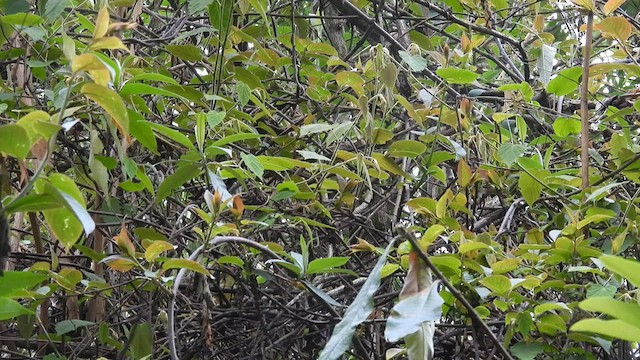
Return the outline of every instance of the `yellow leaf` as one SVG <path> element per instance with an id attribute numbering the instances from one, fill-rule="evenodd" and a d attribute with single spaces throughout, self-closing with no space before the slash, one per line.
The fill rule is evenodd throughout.
<path id="1" fill-rule="evenodd" d="M 469 165 L 462 159 L 461 159 L 458 164 L 457 170 L 458 182 L 461 187 L 465 187 L 469 185 L 473 174 L 471 169 Z"/>
<path id="2" fill-rule="evenodd" d="M 186 269 L 194 271 L 209 277 L 208 271 L 199 263 L 195 261 L 186 259 L 169 259 L 163 263 L 162 268 L 163 270 L 178 269 Z"/>
<path id="3" fill-rule="evenodd" d="M 135 247 L 128 235 L 127 228 L 123 225 L 121 228 L 121 232 L 116 236 L 114 238 L 118 247 L 127 255 L 132 256 L 130 257 L 135 257 Z"/>
<path id="4" fill-rule="evenodd" d="M 76 57 L 75 48 L 75 44 L 74 40 L 67 36 L 63 36 L 63 45 L 62 49 L 65 56 L 68 60 L 72 60 Z"/>
<path id="5" fill-rule="evenodd" d="M 124 258 L 116 258 L 116 259 L 105 261 L 107 265 L 108 266 L 113 269 L 117 271 L 123 272 L 127 272 L 133 268 L 134 268 L 136 264 L 132 260 Z"/>
<path id="6" fill-rule="evenodd" d="M 461 47 L 464 53 L 469 53 L 473 48 L 473 44 L 470 39 L 466 34 L 467 33 L 463 33 L 461 37 Z"/>
<path id="7" fill-rule="evenodd" d="M 600 31 L 605 35 L 623 42 L 627 40 L 630 36 L 633 28 L 630 22 L 623 17 L 619 16 L 615 16 L 613 17 L 608 17 L 604 19 L 598 24 L 594 25 L 594 29 Z"/>
<path id="8" fill-rule="evenodd" d="M 608 0 L 603 7 L 603 12 L 607 15 L 611 14 L 612 13 L 623 4 L 626 0 Z"/>
<path id="9" fill-rule="evenodd" d="M 95 83 L 106 87 L 109 83 L 111 79 L 111 73 L 105 68 L 106 69 L 98 70 L 94 70 L 88 71 L 88 72 Z"/>
<path id="10" fill-rule="evenodd" d="M 105 65 L 100 61 L 98 57 L 93 54 L 86 53 L 75 57 L 71 64 L 72 72 L 77 73 L 81 71 L 92 71 L 107 70 Z"/>
<path id="11" fill-rule="evenodd" d="M 98 50 L 105 49 L 109 50 L 116 49 L 120 49 L 129 50 L 122 42 L 118 37 L 104 37 L 94 40 L 89 46 L 89 50 Z"/>
<path id="12" fill-rule="evenodd" d="M 118 32 L 126 30 L 128 30 L 136 28 L 138 24 L 134 22 L 130 22 L 126 23 L 122 22 L 117 22 L 109 25 L 107 33 L 109 34 L 114 32 Z"/>
<path id="13" fill-rule="evenodd" d="M 93 36 L 94 40 L 104 37 L 106 35 L 109 25 L 109 18 L 108 7 L 104 6 L 99 12 L 96 20 L 96 24 Z"/>
<path id="14" fill-rule="evenodd" d="M 595 8 L 594 0 L 572 0 L 573 3 L 578 6 L 590 11 L 593 11 Z"/>
<path id="15" fill-rule="evenodd" d="M 544 16 L 542 15 L 536 15 L 534 19 L 534 29 L 539 33 L 543 31 L 544 27 Z"/>
<path id="16" fill-rule="evenodd" d="M 149 262 L 154 261 L 162 252 L 169 251 L 173 250 L 174 248 L 172 244 L 162 240 L 158 240 L 151 243 L 145 252 L 145 259 Z"/>

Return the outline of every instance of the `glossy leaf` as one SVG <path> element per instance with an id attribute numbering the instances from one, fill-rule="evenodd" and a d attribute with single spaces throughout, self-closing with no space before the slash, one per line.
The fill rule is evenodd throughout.
<path id="1" fill-rule="evenodd" d="M 6 320 L 14 318 L 21 315 L 31 315 L 35 313 L 33 311 L 23 306 L 16 301 L 9 298 L 4 297 L 0 297 L 0 320 Z"/>
<path id="2" fill-rule="evenodd" d="M 199 263 L 195 261 L 186 259 L 170 259 L 162 263 L 162 269 L 166 271 L 172 269 L 185 269 L 200 273 L 201 275 L 209 276 L 208 271 Z"/>
<path id="3" fill-rule="evenodd" d="M 114 91 L 98 84 L 87 83 L 82 87 L 81 92 L 86 96 L 100 105 L 113 119 L 118 129 L 125 135 L 129 135 L 129 116 L 121 97 Z"/>
<path id="4" fill-rule="evenodd" d="M 11 141 L 0 141 L 0 152 L 12 156 L 21 160 L 25 159 L 29 152 L 31 143 L 27 131 L 19 125 L 8 124 L 6 125 L 0 126 L 0 138 L 5 139 L 11 139 Z"/>

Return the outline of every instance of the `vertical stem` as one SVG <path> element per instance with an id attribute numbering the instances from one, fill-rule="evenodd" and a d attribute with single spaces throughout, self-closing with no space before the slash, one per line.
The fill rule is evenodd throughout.
<path id="1" fill-rule="evenodd" d="M 583 68 L 581 84 L 581 164 L 582 190 L 586 189 L 589 185 L 589 119 L 588 98 L 589 68 L 592 42 L 593 24 L 593 11 L 589 11 L 587 18 L 586 38 L 583 53 Z"/>

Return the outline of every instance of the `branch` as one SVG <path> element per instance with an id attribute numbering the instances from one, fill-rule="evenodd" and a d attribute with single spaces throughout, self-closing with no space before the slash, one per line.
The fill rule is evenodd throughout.
<path id="1" fill-rule="evenodd" d="M 415 251 L 437 278 L 441 280 L 447 289 L 465 308 L 469 313 L 472 319 L 486 334 L 494 344 L 501 354 L 508 360 L 514 360 L 514 359 L 483 320 L 474 308 L 457 288 L 440 271 L 430 260 L 428 256 L 420 247 L 414 235 L 408 232 L 402 227 L 398 225 L 397 230 L 403 236 L 411 243 L 413 251 Z"/>
<path id="2" fill-rule="evenodd" d="M 589 124 L 588 91 L 590 58 L 593 30 L 593 11 L 588 11 L 587 20 L 586 39 L 583 54 L 583 69 L 581 83 L 581 157 L 581 173 L 582 181 L 581 190 L 584 190 L 589 187 Z"/>
<path id="3" fill-rule="evenodd" d="M 427 8 L 437 13 L 445 18 L 445 19 L 469 29 L 488 35 L 492 36 L 505 41 L 515 48 L 519 52 L 521 61 L 522 61 L 524 70 L 524 78 L 528 83 L 530 80 L 530 74 L 529 61 L 521 42 L 518 41 L 500 32 L 468 22 L 455 16 L 452 12 L 439 7 L 430 3 L 431 2 L 420 0 L 415 0 L 414 2 Z"/>

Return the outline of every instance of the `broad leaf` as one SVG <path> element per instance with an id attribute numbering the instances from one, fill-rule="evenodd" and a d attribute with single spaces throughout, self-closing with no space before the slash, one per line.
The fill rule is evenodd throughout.
<path id="1" fill-rule="evenodd" d="M 635 261 L 616 256 L 608 255 L 602 255 L 599 259 L 608 269 L 617 274 L 621 276 L 627 280 L 636 287 L 640 287 L 640 262 Z"/>
<path id="2" fill-rule="evenodd" d="M 356 331 L 356 327 L 367 319 L 373 310 L 373 296 L 380 285 L 380 273 L 394 241 L 391 241 L 376 263 L 356 297 L 345 312 L 342 319 L 336 326 L 333 331 L 332 335 L 319 355 L 319 360 L 334 360 L 340 358 L 344 352 L 348 350 L 352 337 Z"/>
<path id="3" fill-rule="evenodd" d="M 35 314 L 33 311 L 23 306 L 16 301 L 9 298 L 4 297 L 0 297 L 0 320 L 6 320 L 15 318 L 21 315 L 30 315 Z"/>
<path id="4" fill-rule="evenodd" d="M 81 92 L 86 96 L 100 105 L 113 119 L 119 130 L 126 136 L 129 134 L 129 119 L 127 110 L 120 96 L 114 91 L 98 84 L 87 83 L 82 87 Z"/>
<path id="5" fill-rule="evenodd" d="M 209 276 L 209 272 L 199 263 L 195 261 L 186 259 L 170 259 L 162 263 L 162 269 L 166 271 L 172 269 L 185 269 L 200 273 L 201 275 Z"/>
<path id="6" fill-rule="evenodd" d="M 480 75 L 472 71 L 464 69 L 450 67 L 436 70 L 436 73 L 441 77 L 447 82 L 453 84 L 469 84 L 474 82 Z"/>

